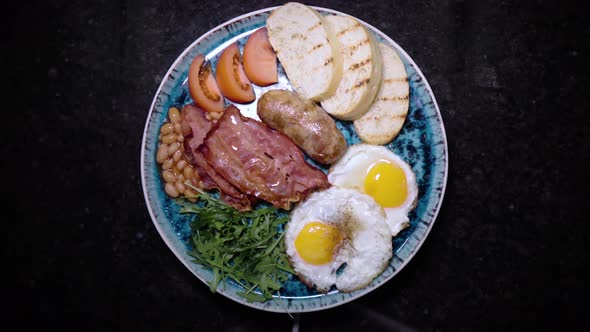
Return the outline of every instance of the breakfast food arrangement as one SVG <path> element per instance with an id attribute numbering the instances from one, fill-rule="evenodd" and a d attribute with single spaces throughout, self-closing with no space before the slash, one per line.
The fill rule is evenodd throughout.
<path id="1" fill-rule="evenodd" d="M 393 275 L 390 266 L 395 260 L 396 240 L 411 223 L 411 215 L 418 204 L 423 189 L 407 152 L 402 156 L 395 152 L 396 139 L 411 112 L 409 76 L 398 52 L 364 23 L 349 15 L 322 11 L 298 2 L 290 2 L 267 11 L 263 24 L 244 36 L 229 41 L 215 54 L 200 52 L 190 56 L 180 96 L 164 110 L 165 119 L 160 123 L 153 157 L 159 179 L 154 188 L 165 194 L 166 214 L 171 218 L 186 221 L 173 225 L 187 245 L 185 252 L 179 254 L 207 271 L 198 277 L 209 284 L 213 292 L 224 292 L 227 283 L 234 285 L 238 296 L 248 303 L 276 302 L 280 308 L 305 311 L 309 309 L 292 307 L 291 301 L 299 291 L 310 298 L 340 293 L 366 292 Z M 290 299 L 286 305 L 280 299 Z"/>
<path id="2" fill-rule="evenodd" d="M 162 176 L 165 180 L 174 177 L 174 188 L 166 180 L 167 193 L 172 197 L 182 196 L 198 201 L 198 192 L 215 189 L 221 193 L 221 200 L 239 211 L 250 211 L 261 201 L 291 213 L 285 225 L 285 245 L 292 270 L 309 287 L 325 293 L 333 287 L 343 292 L 350 292 L 366 286 L 385 269 L 392 256 L 392 238 L 408 225 L 408 214 L 414 206 L 417 196 L 415 176 L 407 163 L 383 146 L 366 144 L 347 145 L 345 138 L 336 125 L 337 120 L 359 121 L 358 128 L 369 137 L 373 136 L 364 128 L 383 127 L 371 122 L 387 121 L 382 115 L 363 117 L 372 107 L 374 112 L 394 110 L 396 118 L 402 123 L 408 107 L 405 102 L 405 109 L 376 103 L 408 99 L 407 77 L 390 47 L 378 44 L 367 28 L 350 16 L 335 15 L 321 16 L 315 9 L 299 3 L 288 3 L 271 12 L 266 27 L 258 30 L 245 44 L 246 63 L 236 41 L 223 49 L 214 71 L 201 53 L 192 61 L 188 84 L 194 104 L 183 105 L 179 121 L 176 107 L 170 109 L 169 121 L 162 125 L 163 135 L 172 124 L 182 129 L 176 132 L 177 141 L 167 144 L 166 136 L 161 137 L 160 151 L 166 149 L 168 159 L 160 154 L 158 160 L 162 162 Z M 261 121 L 243 116 L 234 104 L 249 104 L 255 99 L 252 80 L 268 86 L 277 81 L 277 58 L 293 86 L 293 90 L 270 90 L 261 95 L 257 105 L 257 113 Z M 325 165 L 332 165 L 327 174 L 306 161 L 305 156 Z M 390 89 L 390 83 L 405 84 L 405 88 Z M 265 60 L 258 61 L 256 48 L 261 49 L 260 54 Z M 267 79 L 258 79 L 264 73 L 270 73 Z M 374 100 L 383 85 L 379 99 Z M 388 126 L 398 131 L 400 126 Z"/>

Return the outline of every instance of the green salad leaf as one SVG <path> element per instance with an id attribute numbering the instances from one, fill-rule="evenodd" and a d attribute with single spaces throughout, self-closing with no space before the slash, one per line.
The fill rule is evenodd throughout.
<path id="1" fill-rule="evenodd" d="M 214 277 L 210 284 L 211 291 L 215 292 L 219 284 L 227 278 L 232 279 L 245 288 L 244 292 L 237 293 L 250 302 L 269 300 L 281 287 L 282 283 L 288 279 L 294 272 L 290 266 L 284 245 L 282 227 L 288 221 L 288 217 L 279 215 L 276 208 L 261 208 L 246 212 L 240 212 L 200 190 L 197 203 L 182 201 L 180 212 L 195 215 L 190 225 L 191 229 L 191 242 L 193 249 L 188 252 L 195 262 L 213 271 Z"/>

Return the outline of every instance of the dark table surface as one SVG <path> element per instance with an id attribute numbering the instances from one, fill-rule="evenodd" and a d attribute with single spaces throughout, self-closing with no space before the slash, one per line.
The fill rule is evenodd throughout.
<path id="1" fill-rule="evenodd" d="M 444 204 L 428 238 L 415 257 L 399 274 L 379 289 L 355 301 L 326 311 L 299 315 L 299 331 L 365 330 L 370 331 L 495 331 L 579 327 L 590 314 L 588 302 L 589 239 L 587 190 L 590 149 L 588 110 L 590 26 L 587 22 L 588 4 L 561 6 L 558 2 L 458 1 L 327 1 L 307 2 L 357 16 L 390 36 L 409 53 L 427 77 L 438 100 L 447 133 L 450 164 Z M 5 272 L 15 280 L 6 284 L 9 310 L 5 317 L 24 330 L 35 327 L 61 330 L 140 331 L 254 331 L 263 330 L 290 331 L 296 321 L 287 316 L 250 309 L 212 292 L 180 263 L 164 243 L 150 220 L 143 196 L 139 167 L 140 146 L 148 108 L 165 72 L 180 53 L 201 34 L 236 16 L 284 2 L 270 1 L 125 1 L 53 1 L 36 5 L 23 3 L 4 13 L 7 35 L 2 61 L 8 72 L 8 107 L 5 111 L 10 140 L 2 162 L 8 181 L 4 187 L 10 212 L 5 217 L 4 248 Z"/>

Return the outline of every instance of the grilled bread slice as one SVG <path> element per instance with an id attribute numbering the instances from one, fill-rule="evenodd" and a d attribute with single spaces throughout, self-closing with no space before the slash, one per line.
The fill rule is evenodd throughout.
<path id="1" fill-rule="evenodd" d="M 342 75 L 342 60 L 339 50 L 338 40 L 320 14 L 312 8 L 296 2 L 290 2 L 272 11 L 266 22 L 269 40 L 294 89 L 303 96 L 314 101 L 320 101 L 334 94 Z"/>
<path id="2" fill-rule="evenodd" d="M 409 84 L 406 70 L 398 54 L 390 47 L 382 43 L 379 44 L 383 63 L 383 74 L 380 89 L 375 99 L 368 112 L 359 119 L 353 122 L 355 129 L 362 141 L 371 144 L 386 144 L 393 140 L 399 133 L 404 123 L 407 116 L 409 105 Z"/>
<path id="3" fill-rule="evenodd" d="M 366 113 L 374 99 L 378 91 L 382 73 L 382 60 L 378 44 L 371 33 L 357 20 L 350 16 L 336 15 L 332 15 L 324 17 L 336 34 L 341 47 L 340 51 L 343 59 L 343 74 L 335 94 L 321 102 L 322 107 L 331 115 L 342 120 L 356 120 Z"/>

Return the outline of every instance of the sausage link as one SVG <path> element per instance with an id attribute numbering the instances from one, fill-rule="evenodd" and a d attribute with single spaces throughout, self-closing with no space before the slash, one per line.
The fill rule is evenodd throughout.
<path id="1" fill-rule="evenodd" d="M 286 135 L 312 159 L 323 164 L 331 164 L 341 157 L 347 147 L 346 140 L 336 125 L 334 119 L 315 103 L 291 91 L 285 90 L 270 90 L 261 96 L 257 105 L 257 113 L 261 120 L 274 129 Z"/>

